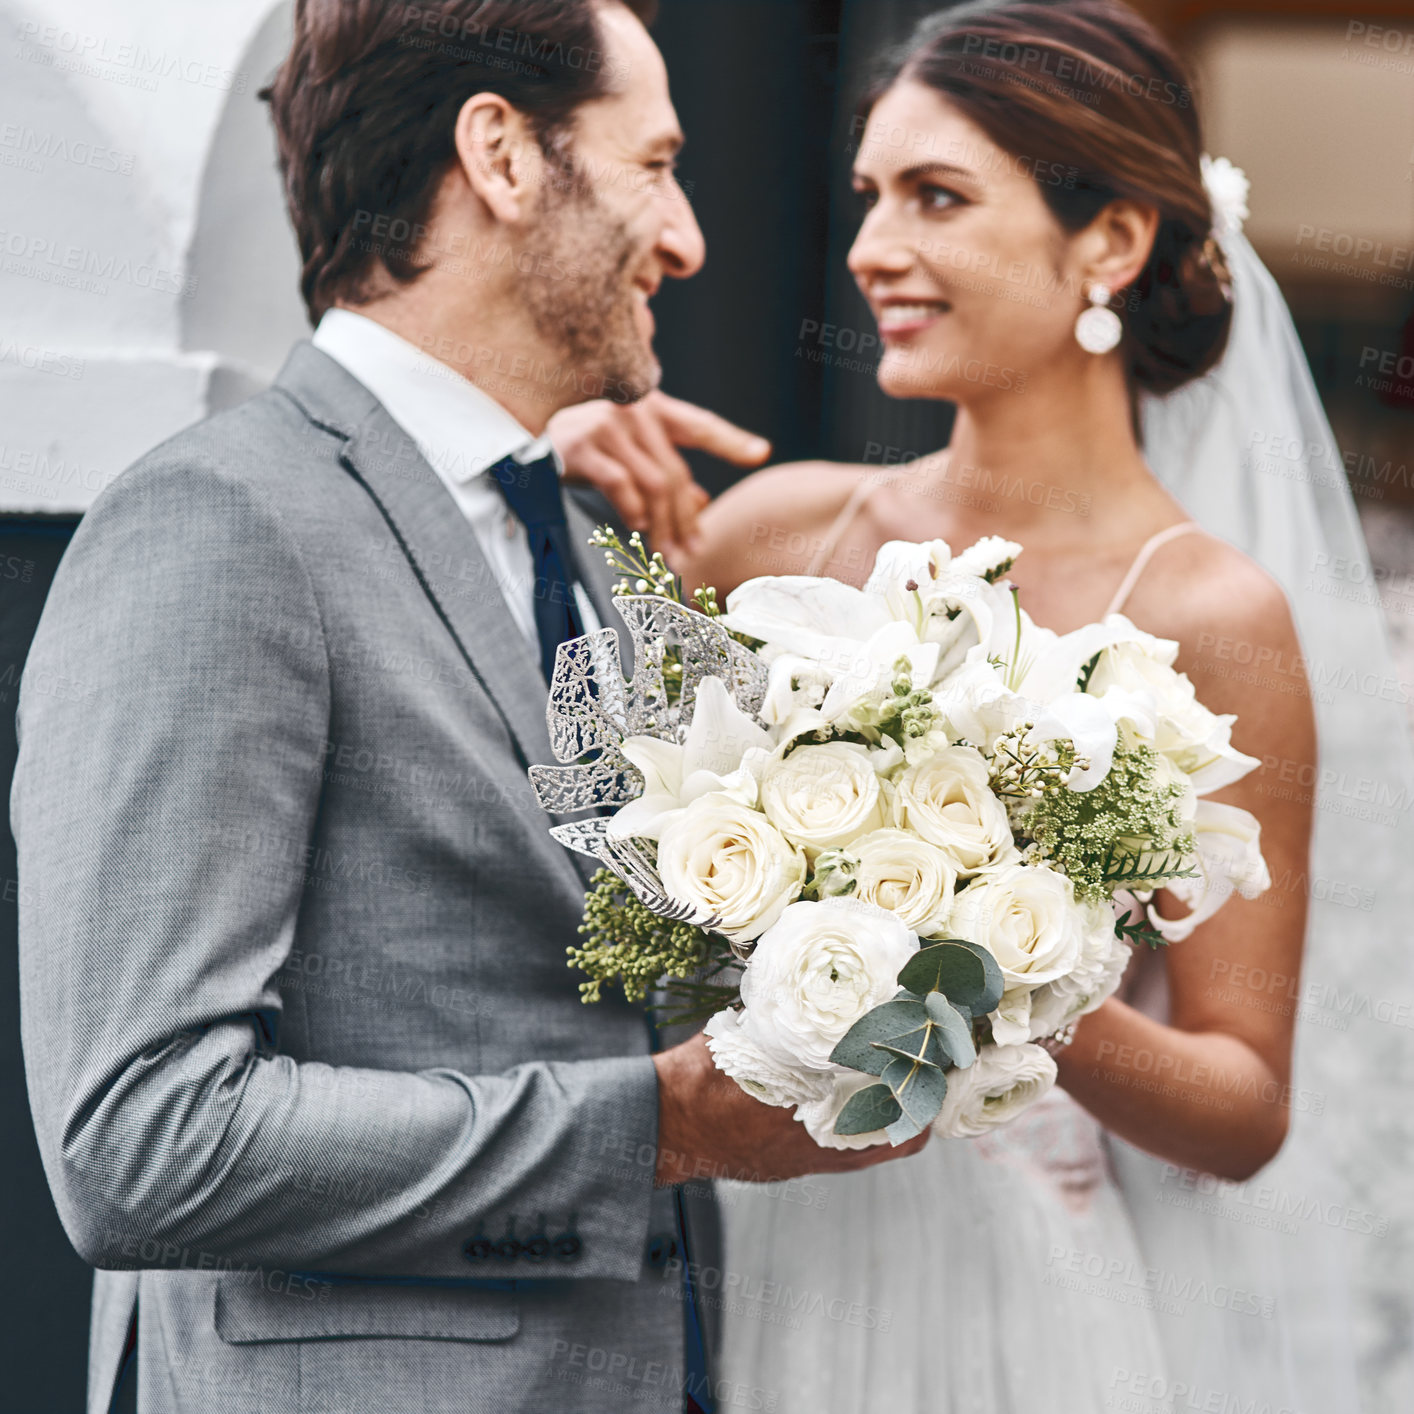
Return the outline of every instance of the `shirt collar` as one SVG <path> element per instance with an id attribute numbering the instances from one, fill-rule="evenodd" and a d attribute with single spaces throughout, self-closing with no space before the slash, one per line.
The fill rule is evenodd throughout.
<path id="1" fill-rule="evenodd" d="M 440 474 L 464 485 L 509 455 L 524 463 L 552 455 L 558 471 L 564 470 L 549 437 L 534 438 L 507 409 L 465 377 L 374 320 L 348 309 L 332 308 L 323 315 L 312 339 L 313 345 L 340 363 L 377 398 Z"/>

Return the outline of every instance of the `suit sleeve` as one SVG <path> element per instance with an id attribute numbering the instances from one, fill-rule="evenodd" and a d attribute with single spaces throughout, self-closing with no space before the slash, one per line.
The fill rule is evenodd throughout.
<path id="1" fill-rule="evenodd" d="M 296 540 L 262 490 L 204 464 L 157 454 L 120 478 L 83 521 L 59 570 L 22 680 L 12 818 L 19 854 L 22 1035 L 39 1144 L 62 1221 L 81 1256 L 103 1268 L 246 1263 L 353 1275 L 472 1280 L 496 1273 L 470 1264 L 462 1248 L 497 1212 L 574 1214 L 578 1257 L 548 1264 L 547 1277 L 637 1278 L 648 1230 L 657 1119 L 656 1075 L 649 1056 L 523 1065 L 501 1075 L 468 1075 L 451 1068 L 408 1073 L 298 1062 L 278 1052 L 279 972 L 293 945 L 303 871 L 269 866 L 271 840 L 287 853 L 307 847 L 319 807 L 320 774 L 280 764 L 317 760 L 329 733 L 330 680 L 319 607 Z M 516 1279 L 542 1273 L 517 1262 Z"/>

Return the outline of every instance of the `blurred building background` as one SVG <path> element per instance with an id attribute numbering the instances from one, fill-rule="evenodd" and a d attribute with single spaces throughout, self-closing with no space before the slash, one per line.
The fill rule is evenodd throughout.
<path id="1" fill-rule="evenodd" d="M 264 386 L 307 327 L 297 295 L 297 255 L 283 215 L 267 118 L 256 97 L 288 43 L 290 0 L 0 0 L 0 719 L 13 712 L 20 669 L 53 570 L 82 509 L 132 459 L 183 426 Z M 938 404 L 888 402 L 877 393 L 867 359 L 821 360 L 818 326 L 864 331 L 873 326 L 843 267 L 855 220 L 847 192 L 850 95 L 870 56 L 939 5 L 921 0 L 663 0 L 658 32 L 689 141 L 681 173 L 709 242 L 708 268 L 694 282 L 667 284 L 657 306 L 666 388 L 772 437 L 780 459 L 822 455 L 854 461 L 932 449 L 947 439 L 949 411 Z M 1197 70 L 1210 150 L 1244 167 L 1252 181 L 1250 237 L 1285 288 L 1339 440 L 1376 559 L 1378 586 L 1414 682 L 1414 2 L 1386 0 L 1131 0 L 1176 39 Z M 0 1414 L 80 1410 L 83 1400 L 89 1276 L 58 1227 L 31 1133 L 20 1062 L 14 977 L 16 874 L 9 831 L 0 831 L 0 1119 L 6 1138 L 0 1219 L 11 1270 L 2 1313 L 13 1356 L 0 1379 Z M 1381 1372 L 1408 1355 L 1408 1331 L 1374 1325 L 1363 1334 L 1370 1409 L 1380 1409 Z M 0 728 L 0 785 L 8 790 L 15 738 Z M 732 473 L 701 462 L 702 480 L 719 490 Z"/>

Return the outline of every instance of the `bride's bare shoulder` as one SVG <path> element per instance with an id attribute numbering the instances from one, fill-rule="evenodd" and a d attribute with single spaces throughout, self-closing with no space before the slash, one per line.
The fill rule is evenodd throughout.
<path id="1" fill-rule="evenodd" d="M 1180 644 L 1178 664 L 1198 683 L 1200 699 L 1215 710 L 1236 710 L 1235 702 L 1251 698 L 1253 689 L 1271 685 L 1280 695 L 1303 697 L 1304 669 L 1290 604 L 1279 583 L 1250 557 L 1217 536 L 1204 532 L 1187 535 L 1168 547 L 1169 554 L 1157 558 L 1125 610 L 1143 626 Z"/>
<path id="2" fill-rule="evenodd" d="M 747 476 L 716 499 L 703 511 L 700 522 L 701 545 L 679 572 L 685 580 L 714 584 L 722 595 L 746 579 L 763 575 L 805 574 L 823 544 L 831 526 L 868 470 L 864 466 L 818 461 L 803 461 L 771 467 Z"/>

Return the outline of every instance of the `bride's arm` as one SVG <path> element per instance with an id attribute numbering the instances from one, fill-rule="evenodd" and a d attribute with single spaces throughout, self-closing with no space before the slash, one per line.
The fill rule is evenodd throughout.
<path id="1" fill-rule="evenodd" d="M 1233 895 L 1214 917 L 1163 953 L 1170 990 L 1170 1022 L 1166 1026 L 1114 998 L 1080 1023 L 1074 1042 L 1059 1056 L 1060 1083 L 1107 1127 L 1139 1147 L 1170 1161 L 1241 1181 L 1273 1159 L 1285 1136 L 1292 1108 L 1319 1107 L 1322 1098 L 1291 1089 L 1291 1050 L 1308 900 L 1308 866 L 1316 745 L 1307 681 L 1286 600 L 1267 577 L 1250 565 L 1234 579 L 1226 576 L 1183 616 L 1204 628 L 1173 635 L 1185 645 L 1176 666 L 1190 675 L 1201 702 L 1217 713 L 1238 713 L 1233 745 L 1264 761 L 1261 768 L 1211 798 L 1248 809 L 1259 821 L 1273 887 L 1253 901 Z M 1183 912 L 1160 903 L 1162 913 Z"/>

